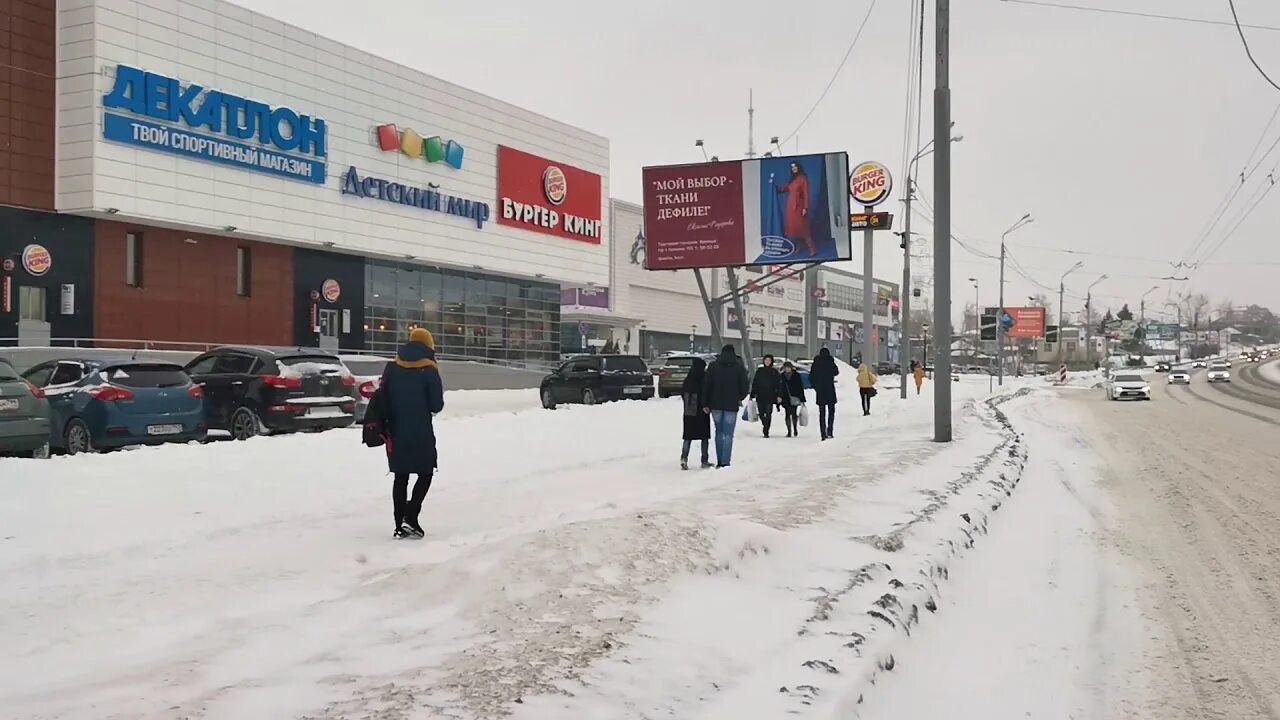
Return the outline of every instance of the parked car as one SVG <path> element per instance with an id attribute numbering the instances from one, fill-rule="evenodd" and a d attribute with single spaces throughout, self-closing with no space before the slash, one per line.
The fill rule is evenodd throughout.
<path id="1" fill-rule="evenodd" d="M 338 357 L 317 351 L 280 352 L 250 347 L 229 346 L 217 348 L 198 356 L 188 363 L 185 370 L 204 390 L 207 402 L 209 429 L 229 432 L 234 440 L 244 440 L 259 434 L 323 430 L 351 426 L 355 421 L 357 391 L 354 377 Z"/>
<path id="2" fill-rule="evenodd" d="M 41 458 L 48 457 L 50 449 L 49 421 L 49 406 L 42 390 L 28 383 L 7 360 L 0 359 L 0 455 L 9 454 Z"/>
<path id="3" fill-rule="evenodd" d="M 176 364 L 152 361 L 79 359 L 60 359 L 38 364 L 22 374 L 31 385 L 41 389 L 49 405 L 49 444 L 52 449 L 73 455 L 136 445 L 148 445 L 204 440 L 207 431 L 203 390 Z"/>
<path id="4" fill-rule="evenodd" d="M 1208 364 L 1207 360 L 1200 359 L 1192 361 L 1192 367 L 1197 369 L 1206 368 Z"/>
<path id="5" fill-rule="evenodd" d="M 875 370 L 876 374 L 886 376 L 897 375 L 901 375 L 901 366 L 897 364 L 888 362 L 881 362 L 876 365 Z"/>
<path id="6" fill-rule="evenodd" d="M 663 398 L 680 394 L 683 383 L 695 358 L 701 358 L 708 363 L 714 361 L 715 355 L 699 354 L 669 355 L 657 370 L 657 396 Z"/>
<path id="7" fill-rule="evenodd" d="M 601 402 L 628 399 L 648 400 L 655 395 L 654 380 L 644 360 L 638 355 L 595 355 L 577 357 L 565 363 L 542 380 L 539 391 L 544 408 L 551 409 L 562 403 L 579 403 L 591 405 Z"/>
<path id="8" fill-rule="evenodd" d="M 379 387 L 386 364 L 394 359 L 390 358 L 368 355 L 344 355 L 339 358 L 354 378 L 356 391 L 355 422 L 362 423 L 367 409 L 369 400 Z"/>

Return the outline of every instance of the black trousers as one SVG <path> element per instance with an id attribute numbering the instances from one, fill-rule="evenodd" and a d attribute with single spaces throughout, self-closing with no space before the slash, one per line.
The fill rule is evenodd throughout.
<path id="1" fill-rule="evenodd" d="M 774 408 L 774 401 L 766 402 L 758 399 L 757 404 L 758 416 L 764 435 L 768 436 L 771 428 L 772 416 Z"/>
<path id="2" fill-rule="evenodd" d="M 860 388 L 861 404 L 864 415 L 870 414 L 871 401 L 873 388 Z"/>
<path id="3" fill-rule="evenodd" d="M 834 428 L 835 406 L 830 404 L 817 404 L 820 433 L 824 439 L 833 437 Z"/>
<path id="4" fill-rule="evenodd" d="M 392 494 L 395 517 L 395 527 L 397 528 L 406 523 L 415 528 L 419 528 L 419 515 L 425 498 L 430 488 L 432 480 L 432 472 L 418 474 L 418 478 L 414 485 L 412 497 L 407 499 L 407 492 L 410 473 L 396 473 L 394 477 Z"/>
<path id="5" fill-rule="evenodd" d="M 799 427 L 798 417 L 799 409 L 799 405 L 788 404 L 784 406 L 785 417 L 784 419 L 789 434 L 794 434 L 798 435 Z"/>

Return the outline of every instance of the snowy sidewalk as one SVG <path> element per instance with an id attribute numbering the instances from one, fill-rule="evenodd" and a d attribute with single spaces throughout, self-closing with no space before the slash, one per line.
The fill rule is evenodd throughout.
<path id="1" fill-rule="evenodd" d="M 958 441 L 946 447 L 930 443 L 930 397 L 901 400 L 882 392 L 872 418 L 861 418 L 854 395 L 842 388 L 835 441 L 819 443 L 813 426 L 800 438 L 760 438 L 758 425 L 740 425 L 733 469 L 683 473 L 676 469 L 680 420 L 678 400 L 512 411 L 527 399 L 487 397 L 448 405 L 439 428 L 443 466 L 423 514 L 429 537 L 422 543 L 391 542 L 386 468 L 377 454 L 361 447 L 354 431 L 153 449 L 49 461 L 31 478 L 28 461 L 0 460 L 0 570 L 7 584 L 0 611 L 0 706 L 23 718 L 347 718 L 451 717 L 628 718 L 675 709 L 687 717 L 733 717 L 742 707 L 791 709 L 849 703 L 843 694 L 874 673 L 888 642 L 937 578 L 936 558 L 950 553 L 986 522 L 983 512 L 962 523 L 960 505 L 986 508 L 1006 491 L 996 478 L 1010 461 L 1010 433 L 987 407 L 969 402 L 957 408 Z M 957 400 L 985 395 L 984 382 L 956 384 Z M 866 615 L 880 601 L 884 621 Z"/>

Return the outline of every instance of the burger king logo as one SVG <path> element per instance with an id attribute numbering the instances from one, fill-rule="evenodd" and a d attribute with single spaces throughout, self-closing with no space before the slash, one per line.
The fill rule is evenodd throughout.
<path id="1" fill-rule="evenodd" d="M 322 283 L 321 293 L 322 297 L 329 303 L 334 303 L 340 298 L 341 288 L 339 282 L 333 279 L 327 279 Z"/>
<path id="2" fill-rule="evenodd" d="M 27 272 L 34 276 L 43 276 L 51 269 L 52 263 L 51 255 L 46 248 L 38 244 L 30 244 L 25 247 L 22 254 L 22 263 Z"/>
<path id="3" fill-rule="evenodd" d="M 850 178 L 850 193 L 855 202 L 861 206 L 868 207 L 878 205 L 888 198 L 892 188 L 892 180 L 891 175 L 887 167 L 879 162 L 870 161 L 861 163 L 854 168 Z"/>
<path id="4" fill-rule="evenodd" d="M 565 174 L 558 166 L 548 166 L 543 174 L 543 185 L 544 193 L 548 201 L 553 205 L 559 206 L 564 202 L 567 196 L 567 179 Z"/>

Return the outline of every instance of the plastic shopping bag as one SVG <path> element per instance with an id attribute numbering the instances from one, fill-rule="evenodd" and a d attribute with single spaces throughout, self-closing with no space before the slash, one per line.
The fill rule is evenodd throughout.
<path id="1" fill-rule="evenodd" d="M 746 422 L 756 422 L 758 419 L 758 413 L 754 402 L 750 401 L 745 404 L 741 418 Z"/>
<path id="2" fill-rule="evenodd" d="M 809 422 L 809 417 L 807 409 L 807 404 L 801 404 L 799 410 L 798 419 L 800 427 L 807 427 Z"/>

